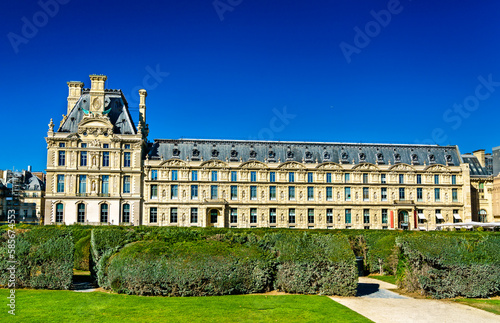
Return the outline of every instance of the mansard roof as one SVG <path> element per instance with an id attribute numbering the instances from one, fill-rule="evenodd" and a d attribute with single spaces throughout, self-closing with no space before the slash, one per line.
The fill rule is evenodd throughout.
<path id="1" fill-rule="evenodd" d="M 207 160 L 214 159 L 243 162 L 254 160 L 265 162 L 281 162 L 292 161 L 308 163 L 319 162 L 333 162 L 341 164 L 363 163 L 382 164 L 392 164 L 403 163 L 417 165 L 431 165 L 435 164 L 450 165 L 458 165 L 462 162 L 457 146 L 385 144 L 318 142 L 254 141 L 236 140 L 166 139 L 156 139 L 152 145 L 149 154 L 149 159 L 166 159 L 175 158 L 195 160 Z"/>
<path id="2" fill-rule="evenodd" d="M 464 163 L 468 163 L 469 165 L 470 171 L 470 175 L 474 177 L 483 177 L 492 175 L 492 169 L 491 171 L 485 167 L 482 166 L 479 161 L 477 157 L 472 154 L 465 154 L 461 156 Z"/>
<path id="3" fill-rule="evenodd" d="M 105 110 L 109 110 L 107 115 L 114 127 L 113 132 L 116 134 L 136 134 L 137 132 L 135 125 L 131 117 L 128 109 L 127 102 L 123 95 L 121 90 L 105 90 Z M 76 133 L 78 130 L 78 126 L 84 115 L 88 113 L 90 105 L 90 98 L 89 89 L 83 89 L 82 95 L 73 108 L 62 125 L 57 131 L 60 132 Z"/>

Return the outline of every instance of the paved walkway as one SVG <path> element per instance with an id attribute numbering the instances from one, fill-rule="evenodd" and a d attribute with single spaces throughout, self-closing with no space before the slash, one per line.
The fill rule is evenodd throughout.
<path id="1" fill-rule="evenodd" d="M 386 289 L 393 289 L 397 288 L 395 285 L 370 278 L 364 277 L 359 277 L 358 292 L 356 297 L 330 297 L 331 299 L 357 312 L 375 322 L 386 323 L 398 322 L 411 323 L 445 322 L 456 323 L 460 322 L 475 323 L 500 323 L 500 316 L 478 309 L 465 305 L 445 301 L 426 299 L 416 299 L 400 295 Z"/>

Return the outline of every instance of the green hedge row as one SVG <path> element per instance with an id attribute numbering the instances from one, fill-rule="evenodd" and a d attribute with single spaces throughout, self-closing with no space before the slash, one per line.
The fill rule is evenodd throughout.
<path id="1" fill-rule="evenodd" d="M 430 234 L 425 235 L 410 235 L 398 237 L 396 241 L 401 250 L 400 258 L 397 275 L 399 286 L 410 291 L 419 291 L 435 298 L 470 297 L 486 297 L 500 294 L 500 235 L 492 235 L 476 234 L 472 235 L 442 234 Z"/>

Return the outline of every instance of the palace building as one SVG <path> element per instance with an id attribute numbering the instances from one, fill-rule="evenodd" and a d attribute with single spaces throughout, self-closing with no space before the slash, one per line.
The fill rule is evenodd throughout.
<path id="1" fill-rule="evenodd" d="M 252 228 L 256 227 L 311 228 L 325 229 L 334 228 L 435 230 L 438 224 L 472 221 L 470 164 L 463 161 L 457 146 L 340 143 L 185 139 L 159 139 L 149 142 L 146 118 L 146 90 L 140 90 L 139 122 L 135 125 L 130 115 L 126 99 L 121 91 L 105 89 L 106 75 L 91 75 L 91 89 L 85 89 L 82 82 L 69 82 L 68 111 L 57 128 L 51 120 L 46 140 L 48 145 L 44 224 L 63 223 L 67 224 L 183 226 Z"/>

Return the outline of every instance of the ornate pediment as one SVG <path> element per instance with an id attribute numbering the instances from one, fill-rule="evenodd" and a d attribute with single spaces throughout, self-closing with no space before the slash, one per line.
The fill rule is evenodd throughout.
<path id="1" fill-rule="evenodd" d="M 399 163 L 389 168 L 389 170 L 394 171 L 415 171 L 415 168 L 407 164 L 401 163 Z"/>
<path id="2" fill-rule="evenodd" d="M 376 171 L 381 169 L 373 164 L 369 163 L 361 163 L 353 167 L 353 170 L 371 170 Z"/>
<path id="3" fill-rule="evenodd" d="M 201 167 L 210 168 L 225 168 L 229 166 L 224 162 L 219 160 L 210 160 L 205 162 L 204 162 L 200 165 Z"/>
<path id="4" fill-rule="evenodd" d="M 302 164 L 298 162 L 294 161 L 290 161 L 283 163 L 277 167 L 280 169 L 305 169 L 306 167 Z"/>
<path id="5" fill-rule="evenodd" d="M 164 161 L 161 164 L 160 162 L 160 166 L 171 167 L 182 167 L 186 166 L 186 162 L 182 161 L 184 160 L 176 159 L 171 159 Z"/>
<path id="6" fill-rule="evenodd" d="M 85 115 L 78 125 L 78 133 L 81 135 L 96 135 L 94 136 L 103 135 L 113 135 L 113 126 L 109 120 L 108 116 L 103 116 Z"/>
<path id="7" fill-rule="evenodd" d="M 450 168 L 443 165 L 438 164 L 436 165 L 432 165 L 425 168 L 425 171 L 430 172 L 449 172 L 450 170 Z"/>
<path id="8" fill-rule="evenodd" d="M 268 167 L 265 163 L 255 160 L 253 161 L 248 161 L 243 163 L 239 166 L 240 168 L 255 169 L 267 169 Z"/>
<path id="9" fill-rule="evenodd" d="M 333 170 L 341 170 L 343 169 L 342 166 L 334 162 L 326 162 L 322 163 L 315 167 L 318 169 Z"/>

